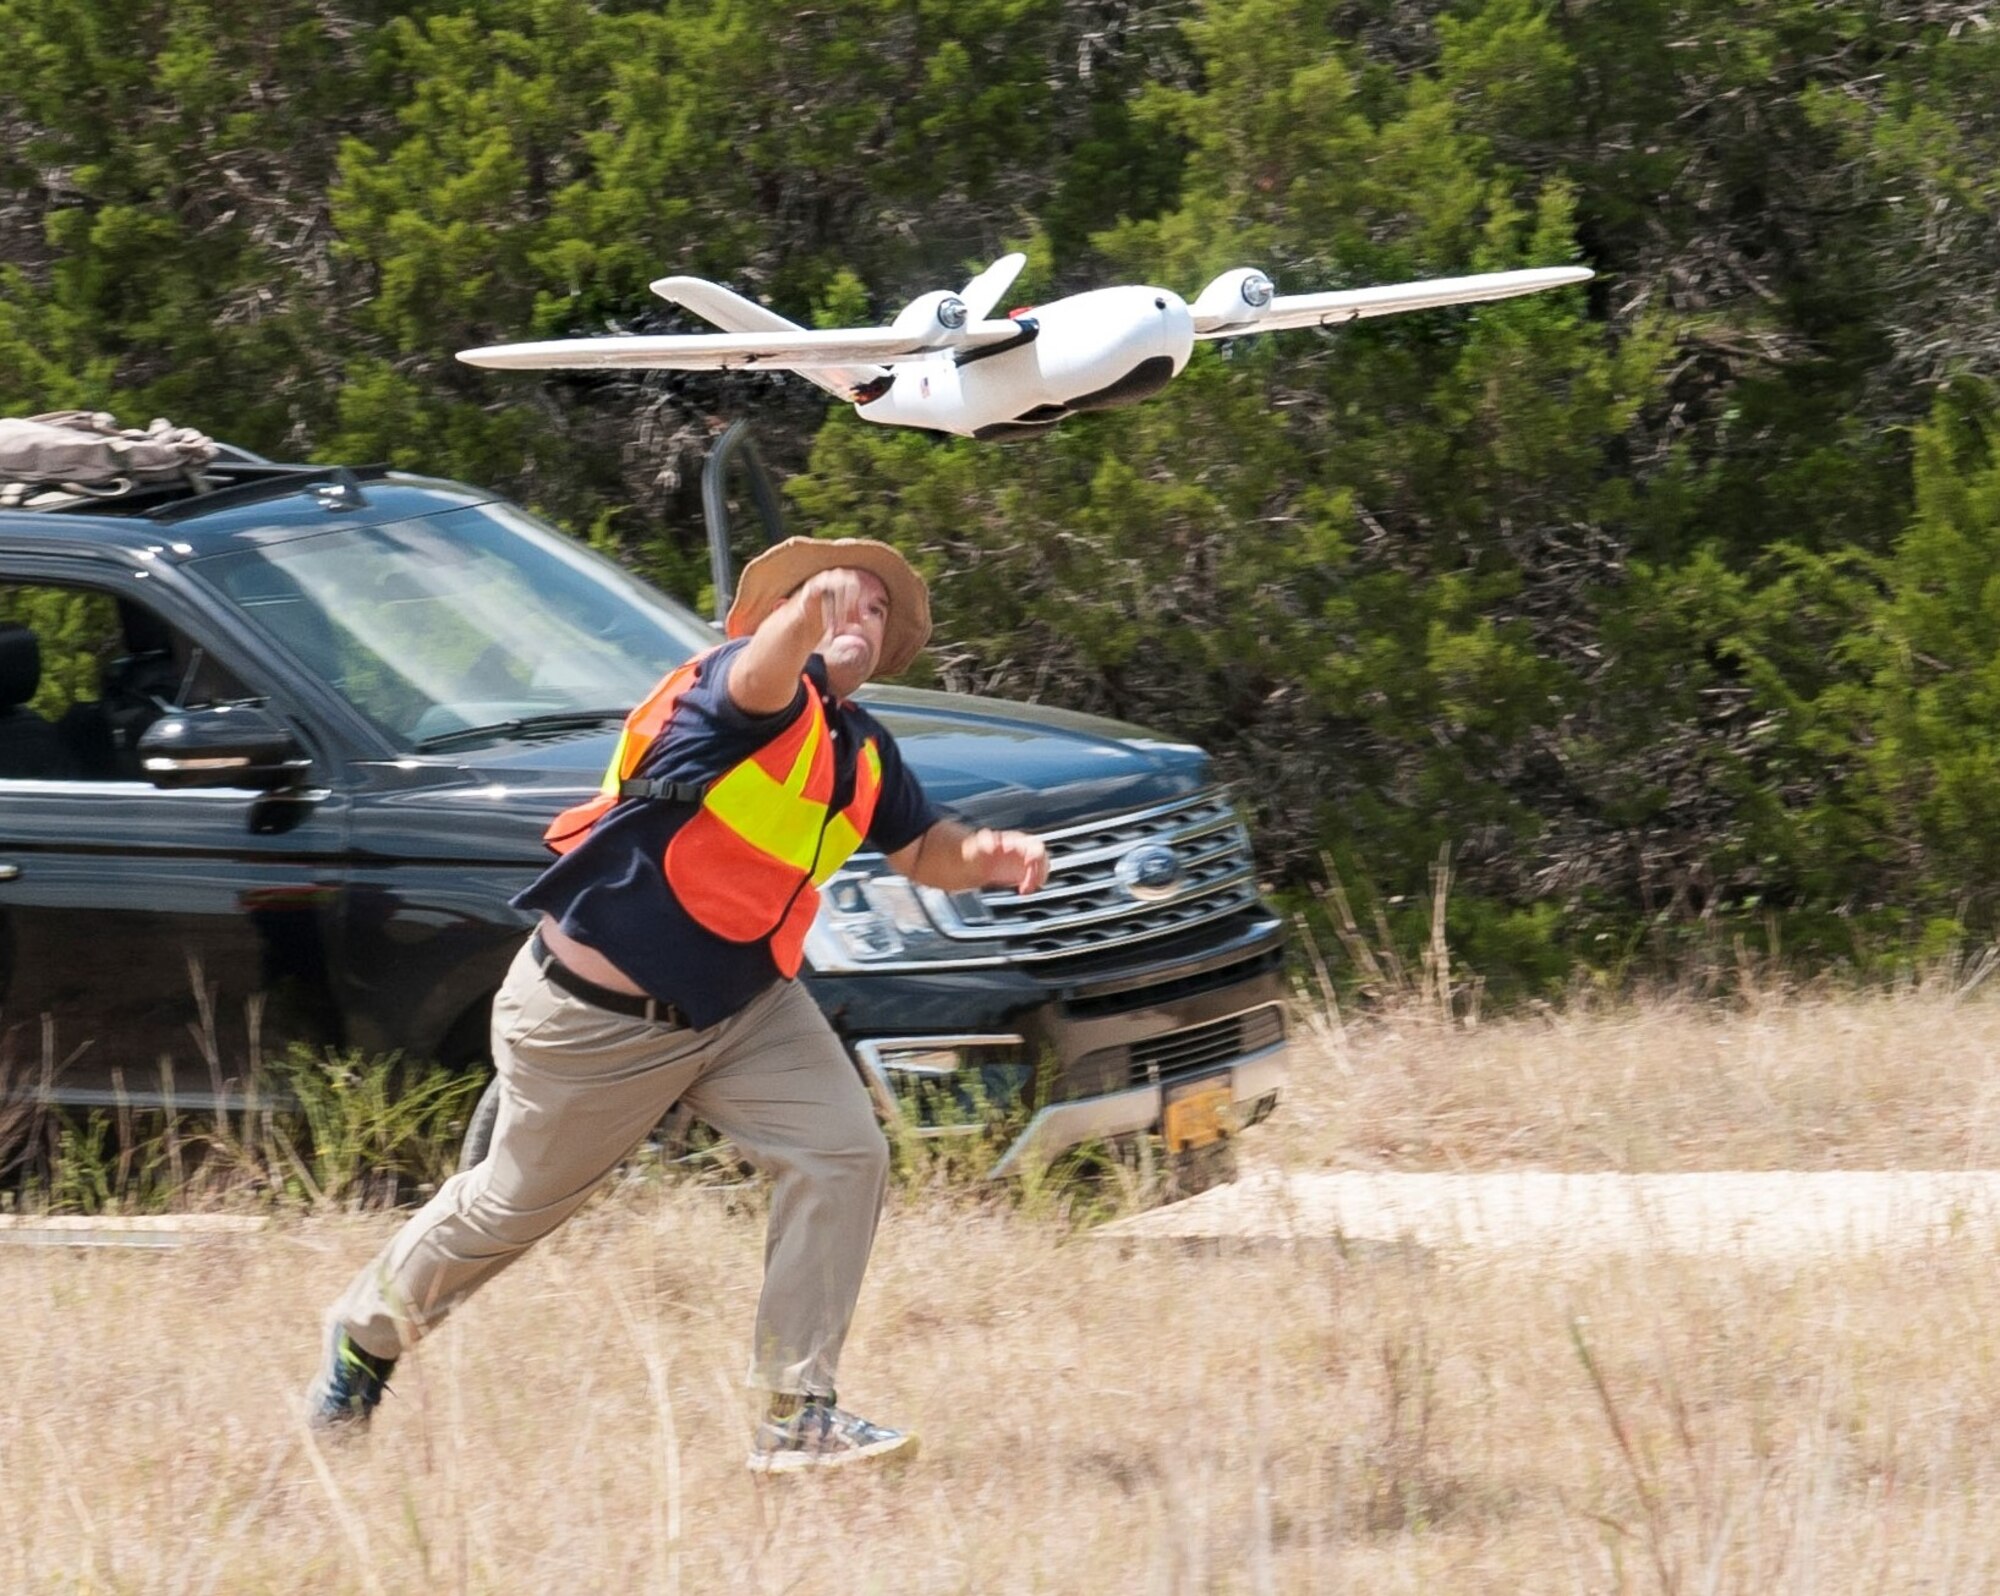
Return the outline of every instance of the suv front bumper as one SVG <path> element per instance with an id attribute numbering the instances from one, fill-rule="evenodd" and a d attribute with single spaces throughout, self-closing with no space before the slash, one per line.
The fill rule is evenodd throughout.
<path id="1" fill-rule="evenodd" d="M 1016 1126 L 989 1173 L 1003 1178 L 1083 1144 L 1158 1131 L 1171 1087 L 1225 1082 L 1235 1126 L 1256 1122 L 1273 1109 L 1289 1072 L 1288 1007 L 1281 922 L 1255 913 L 1218 940 L 1211 931 L 1200 950 L 1163 948 L 1142 966 L 1098 970 L 1062 983 L 1009 969 L 820 979 L 813 983 L 885 1120 L 909 1134 L 931 1136 L 990 1130 L 995 1122 L 981 1110 L 998 1107 L 1000 1123 Z M 949 1031 L 923 1023 L 948 1014 L 961 1025 Z M 1020 1095 L 1011 1103 L 993 1085 L 1004 1078 Z M 949 1112 L 937 1117 L 923 1105 L 938 1103 Z"/>
<path id="2" fill-rule="evenodd" d="M 1156 1131 L 1160 1127 L 1166 1087 L 1150 1083 L 1121 1091 L 1046 1107 L 1038 1111 L 989 1172 L 994 1179 L 1019 1173 L 1025 1164 L 1046 1164 L 1062 1152 L 1085 1143 Z M 1229 1096 L 1239 1127 L 1257 1122 L 1275 1107 L 1288 1072 L 1287 1043 L 1278 1042 L 1236 1060 L 1225 1072 L 1229 1080 Z"/>

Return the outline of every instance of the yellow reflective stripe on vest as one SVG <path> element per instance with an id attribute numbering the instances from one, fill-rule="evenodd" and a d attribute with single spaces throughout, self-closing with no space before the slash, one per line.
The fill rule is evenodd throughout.
<path id="1" fill-rule="evenodd" d="M 645 749 L 650 746 L 651 739 L 636 739 L 629 725 L 620 732 L 599 790 L 606 795 L 615 797 L 620 795 L 623 781 L 636 767 Z"/>
<path id="2" fill-rule="evenodd" d="M 862 838 L 843 814 L 835 814 L 829 820 L 819 862 L 814 868 L 812 879 L 815 886 L 823 885 L 860 846 Z"/>
<path id="3" fill-rule="evenodd" d="M 620 798 L 624 781 L 634 776 L 642 759 L 665 729 L 680 696 L 693 682 L 712 650 L 708 650 L 681 665 L 660 680 L 644 700 L 629 713 L 623 722 L 599 790 L 603 795 Z"/>
<path id="4" fill-rule="evenodd" d="M 736 765 L 709 789 L 703 806 L 734 834 L 758 850 L 780 860 L 804 874 L 812 870 L 820 851 L 821 829 L 827 806 L 806 796 L 805 787 L 826 734 L 825 720 L 815 703 L 812 710 L 812 724 L 788 775 L 781 781 L 771 776 L 752 757 Z"/>
<path id="5" fill-rule="evenodd" d="M 862 844 L 863 837 L 843 810 L 831 815 L 828 820 L 818 862 L 813 871 L 813 885 L 817 887 L 824 884 Z M 880 786 L 882 769 L 881 758 L 874 739 L 870 738 L 862 745 L 861 760 L 866 769 L 857 768 L 854 799 L 850 800 L 850 805 L 859 801 L 863 795 Z"/>

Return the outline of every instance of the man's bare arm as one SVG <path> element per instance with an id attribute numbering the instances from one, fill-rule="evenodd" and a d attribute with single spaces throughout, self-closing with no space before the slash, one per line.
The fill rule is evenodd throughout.
<path id="1" fill-rule="evenodd" d="M 948 891 L 991 886 L 1015 886 L 1022 896 L 1036 891 L 1045 881 L 1049 870 L 1046 850 L 1039 838 L 1020 832 L 970 828 L 950 819 L 939 819 L 913 843 L 886 857 L 893 869 L 916 883 Z"/>

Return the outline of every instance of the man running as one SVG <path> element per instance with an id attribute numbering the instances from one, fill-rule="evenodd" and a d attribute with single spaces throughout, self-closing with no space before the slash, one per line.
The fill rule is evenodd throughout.
<path id="1" fill-rule="evenodd" d="M 488 1157 L 448 1181 L 355 1278 L 331 1311 L 328 1360 L 311 1394 L 315 1425 L 362 1428 L 379 1402 L 397 1358 L 482 1284 L 564 1221 L 677 1101 L 722 1133 L 775 1180 L 749 1378 L 768 1395 L 748 1465 L 766 1473 L 824 1467 L 915 1451 L 916 1436 L 873 1424 L 837 1406 L 835 1370 L 868 1260 L 885 1188 L 888 1149 L 854 1065 L 797 976 L 821 883 L 865 842 L 911 880 L 948 891 L 1002 885 L 1032 893 L 1048 874 L 1043 844 L 1024 833 L 972 829 L 937 815 L 884 727 L 851 697 L 871 677 L 905 671 L 930 636 L 928 593 L 922 580 L 894 549 L 871 540 L 791 538 L 749 563 L 726 624 L 729 641 L 672 672 L 628 718 L 601 794 L 556 819 L 547 836 L 559 858 L 514 903 L 540 920 L 493 1001 L 492 1047 L 502 1093 Z"/>

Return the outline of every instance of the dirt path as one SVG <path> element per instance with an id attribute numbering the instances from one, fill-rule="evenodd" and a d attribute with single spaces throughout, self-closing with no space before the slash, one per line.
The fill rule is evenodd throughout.
<path id="1" fill-rule="evenodd" d="M 1732 1172 L 1639 1175 L 1518 1172 L 1467 1175 L 1375 1173 L 1292 1174 L 1256 1170 L 1230 1186 L 1104 1227 L 1098 1234 L 1114 1239 L 1319 1240 L 1412 1244 L 1423 1248 L 1591 1253 L 1641 1251 L 1802 1258 L 2000 1235 L 2000 1171 Z"/>
<path id="2" fill-rule="evenodd" d="M 1284 1174 L 1254 1167 L 1232 1185 L 1100 1228 L 1095 1235 L 1118 1240 L 1334 1241 L 1533 1256 L 1646 1251 L 1800 1259 L 1969 1239 L 2000 1240 L 2000 1171 L 1715 1172 L 1626 1175 L 1521 1171 L 1459 1175 L 1363 1172 Z M 256 1218 L 194 1215 L 113 1219 L 0 1216 L 0 1245 L 163 1247 L 263 1228 Z"/>
<path id="3" fill-rule="evenodd" d="M 136 1216 L 0 1215 L 0 1246 L 172 1248 L 219 1236 L 249 1235 L 268 1228 L 269 1220 L 252 1216 L 187 1214 Z"/>

